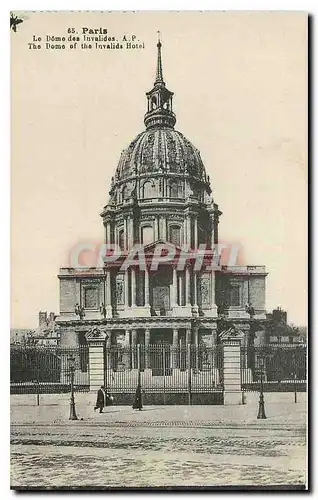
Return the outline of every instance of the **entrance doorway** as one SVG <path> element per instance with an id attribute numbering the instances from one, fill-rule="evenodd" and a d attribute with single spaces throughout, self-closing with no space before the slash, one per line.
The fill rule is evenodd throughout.
<path id="1" fill-rule="evenodd" d="M 171 356 L 172 330 L 168 329 L 164 329 L 160 330 L 153 330 L 151 334 L 151 342 L 150 365 L 152 372 L 152 376 L 168 376 L 172 375 Z"/>
<path id="2" fill-rule="evenodd" d="M 170 286 L 172 278 L 171 271 L 167 268 L 162 268 L 152 275 L 150 279 L 150 299 L 152 307 L 156 314 L 161 316 L 165 316 L 170 309 Z"/>

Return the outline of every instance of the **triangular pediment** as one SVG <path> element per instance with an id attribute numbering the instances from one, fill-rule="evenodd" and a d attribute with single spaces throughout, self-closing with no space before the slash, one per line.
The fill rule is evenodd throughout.
<path id="1" fill-rule="evenodd" d="M 224 330 L 219 334 L 219 338 L 221 341 L 234 340 L 239 340 L 243 339 L 244 335 L 244 332 L 234 325 L 231 325 L 228 329 Z"/>
<path id="2" fill-rule="evenodd" d="M 106 337 L 106 332 L 97 327 L 94 327 L 87 332 L 85 336 L 87 341 L 104 341 Z"/>
<path id="3" fill-rule="evenodd" d="M 170 242 L 168 242 L 162 239 L 158 239 L 158 240 L 152 243 L 144 245 L 143 247 L 145 254 L 153 254 L 155 250 L 156 247 L 160 245 L 164 245 L 167 250 L 172 249 L 170 250 L 175 250 L 176 253 L 179 253 L 181 251 L 181 247 Z"/>

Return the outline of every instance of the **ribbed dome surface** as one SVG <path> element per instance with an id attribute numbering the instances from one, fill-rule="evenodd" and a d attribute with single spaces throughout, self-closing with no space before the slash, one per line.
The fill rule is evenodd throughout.
<path id="1" fill-rule="evenodd" d="M 122 152 L 115 176 L 115 183 L 143 174 L 158 172 L 177 173 L 187 174 L 205 183 L 207 182 L 206 172 L 200 156 L 200 152 L 193 145 L 183 134 L 169 127 L 165 128 L 155 128 L 147 130 L 138 135 L 128 148 Z"/>

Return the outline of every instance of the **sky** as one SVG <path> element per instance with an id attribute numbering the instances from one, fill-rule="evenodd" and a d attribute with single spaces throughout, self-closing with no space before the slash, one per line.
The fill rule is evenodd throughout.
<path id="1" fill-rule="evenodd" d="M 12 111 L 11 154 L 12 201 L 11 260 L 12 328 L 36 327 L 38 310 L 59 311 L 59 289 L 57 276 L 59 268 L 70 265 L 70 251 L 80 242 L 103 242 L 103 226 L 99 213 L 107 202 L 110 183 L 122 151 L 144 127 L 143 118 L 146 108 L 145 92 L 151 89 L 154 81 L 157 31 L 161 32 L 164 77 L 168 88 L 174 92 L 174 110 L 177 116 L 176 127 L 199 149 L 212 185 L 213 197 L 222 212 L 219 229 L 220 239 L 241 245 L 247 265 L 266 265 L 268 273 L 266 306 L 269 311 L 278 305 L 288 311 L 289 321 L 299 325 L 307 324 L 307 16 L 303 12 L 214 12 L 38 13 L 28 12 L 15 33 L 11 32 L 11 107 Z M 33 37 L 64 36 L 71 27 L 80 32 L 83 27 L 106 28 L 111 36 L 135 35 L 146 48 L 126 50 L 39 50 L 27 48 Z"/>

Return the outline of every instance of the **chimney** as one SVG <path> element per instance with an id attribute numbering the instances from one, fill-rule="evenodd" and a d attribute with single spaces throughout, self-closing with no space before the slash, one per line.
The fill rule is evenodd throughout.
<path id="1" fill-rule="evenodd" d="M 40 329 L 47 328 L 47 314 L 46 310 L 45 312 L 40 311 L 39 314 L 39 327 Z"/>

